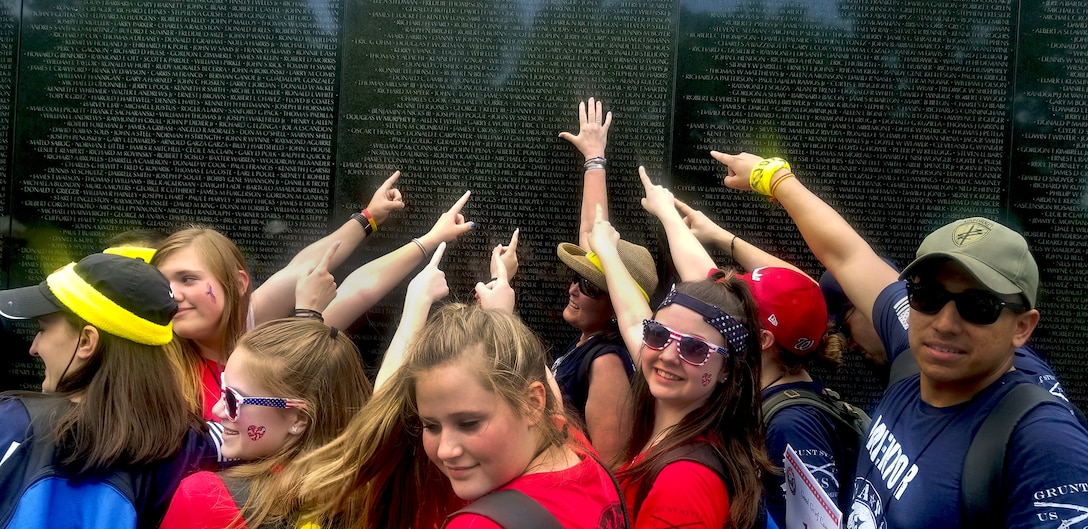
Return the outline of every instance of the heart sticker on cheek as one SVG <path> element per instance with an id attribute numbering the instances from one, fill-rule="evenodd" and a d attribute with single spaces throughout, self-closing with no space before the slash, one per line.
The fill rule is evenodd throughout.
<path id="1" fill-rule="evenodd" d="M 704 373 L 701 380 L 702 384 L 703 387 L 707 386 L 711 383 L 712 377 L 710 373 Z"/>
<path id="2" fill-rule="evenodd" d="M 266 428 L 263 426 L 257 427 L 252 425 L 247 428 L 247 433 L 251 440 L 256 441 L 263 437 L 266 432 Z"/>

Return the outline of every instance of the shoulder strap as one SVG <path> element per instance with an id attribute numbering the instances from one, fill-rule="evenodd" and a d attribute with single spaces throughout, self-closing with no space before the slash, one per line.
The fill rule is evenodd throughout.
<path id="1" fill-rule="evenodd" d="M 835 393 L 825 390 L 825 395 L 832 400 L 834 404 L 828 402 L 825 397 L 810 390 L 798 388 L 792 388 L 777 393 L 768 399 L 764 400 L 762 407 L 765 425 L 769 424 L 772 417 L 785 408 L 800 405 L 809 405 L 819 409 L 831 417 L 839 424 L 847 427 L 861 435 L 864 435 L 870 418 L 860 409 L 855 407 L 844 401 Z M 857 426 L 842 415 L 843 411 L 860 418 L 865 424 Z M 842 406 L 845 410 L 840 410 L 836 406 Z M 861 432 L 857 429 L 862 426 Z"/>
<path id="2" fill-rule="evenodd" d="M 1026 413 L 1040 404 L 1055 399 L 1047 390 L 1029 382 L 1019 384 L 1002 397 L 998 404 L 991 410 L 974 436 L 964 462 L 961 489 L 962 518 L 965 527 L 1002 527 L 1004 523 L 1004 497 L 1002 493 L 1002 481 L 1007 445 L 1016 426 Z"/>
<path id="3" fill-rule="evenodd" d="M 913 355 L 912 351 L 908 348 L 897 355 L 890 368 L 889 379 L 886 387 L 890 387 L 898 382 L 916 374 L 920 374 L 920 369 Z"/>
<path id="4" fill-rule="evenodd" d="M 511 489 L 506 489 L 488 494 L 447 517 L 443 527 L 450 522 L 453 518 L 462 514 L 477 514 L 486 517 L 504 528 L 533 529 L 563 529 L 561 523 L 546 509 L 539 502 L 519 491 Z"/>
<path id="5" fill-rule="evenodd" d="M 219 472 L 218 476 L 221 480 L 234 501 L 240 512 L 250 497 L 250 486 L 249 481 L 227 476 Z"/>

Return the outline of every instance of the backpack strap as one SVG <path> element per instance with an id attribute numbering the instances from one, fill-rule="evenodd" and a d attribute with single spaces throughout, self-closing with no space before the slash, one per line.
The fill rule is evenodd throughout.
<path id="1" fill-rule="evenodd" d="M 913 355 L 912 351 L 908 348 L 898 354 L 890 366 L 889 379 L 886 388 L 889 388 L 898 382 L 910 377 L 911 376 L 920 373 L 920 369 Z"/>
<path id="2" fill-rule="evenodd" d="M 457 516 L 470 513 L 483 516 L 505 528 L 532 529 L 563 529 L 562 524 L 544 507 L 539 502 L 519 491 L 511 489 L 505 489 L 488 494 L 457 511 L 449 515 L 444 522 L 443 527 Z"/>
<path id="3" fill-rule="evenodd" d="M 1004 395 L 983 421 L 973 438 L 963 465 L 961 493 L 961 519 L 966 527 L 1003 527 L 1006 510 L 1002 484 L 1007 445 L 1017 424 L 1028 412 L 1044 402 L 1056 401 L 1048 391 L 1032 383 L 1019 383 Z"/>
<path id="4" fill-rule="evenodd" d="M 764 417 L 764 425 L 768 425 L 773 416 L 784 409 L 792 406 L 805 405 L 815 407 L 834 419 L 837 423 L 854 431 L 863 436 L 865 431 L 858 432 L 854 424 L 849 421 L 836 406 L 836 404 L 843 406 L 846 412 L 853 414 L 868 422 L 868 414 L 844 401 L 835 393 L 829 390 L 825 390 L 825 394 L 821 395 L 807 389 L 797 388 L 792 388 L 779 392 L 762 402 L 762 410 Z M 837 404 L 828 403 L 828 397 Z"/>

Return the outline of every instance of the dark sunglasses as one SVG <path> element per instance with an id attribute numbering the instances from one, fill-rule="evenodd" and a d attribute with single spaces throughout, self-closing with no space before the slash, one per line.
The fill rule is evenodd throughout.
<path id="1" fill-rule="evenodd" d="M 571 279 L 571 283 L 577 283 L 579 289 L 582 294 L 590 298 L 597 298 L 605 294 L 605 291 L 597 286 L 587 279 L 576 273 L 574 273 Z"/>
<path id="2" fill-rule="evenodd" d="M 934 283 L 922 283 L 908 282 L 908 295 L 911 308 L 925 314 L 938 314 L 949 301 L 954 301 L 956 309 L 960 317 L 966 322 L 979 325 L 988 325 L 994 323 L 999 317 L 1002 309 L 1007 308 L 1016 313 L 1022 313 L 1028 310 L 1026 306 L 1018 303 L 1003 301 L 991 293 L 980 290 L 969 290 L 959 293 L 950 293 Z"/>
<path id="3" fill-rule="evenodd" d="M 238 418 L 241 405 L 250 405 L 279 408 L 283 409 L 290 408 L 302 408 L 305 412 L 306 404 L 304 400 L 269 397 L 250 397 L 244 396 L 234 389 L 225 384 L 225 380 L 221 376 L 222 399 L 225 405 L 225 409 L 227 417 L 231 422 L 236 422 Z"/>
<path id="4" fill-rule="evenodd" d="M 657 351 L 663 350 L 674 340 L 678 340 L 678 356 L 687 363 L 696 366 L 702 366 L 708 361 L 711 351 L 728 357 L 728 350 L 720 346 L 708 342 L 700 338 L 677 332 L 652 319 L 644 319 L 643 324 L 643 344 Z"/>

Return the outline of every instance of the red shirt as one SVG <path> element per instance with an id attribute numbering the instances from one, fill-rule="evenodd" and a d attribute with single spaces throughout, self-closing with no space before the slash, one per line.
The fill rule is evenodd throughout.
<path id="1" fill-rule="evenodd" d="M 171 501 L 160 529 L 223 529 L 229 527 L 242 529 L 246 527 L 244 519 L 240 519 L 238 525 L 230 526 L 231 522 L 238 518 L 240 510 L 219 476 L 212 472 L 203 471 L 192 474 L 182 480 Z"/>
<path id="2" fill-rule="evenodd" d="M 680 528 L 722 529 L 729 517 L 729 503 L 728 492 L 723 481 L 715 471 L 693 461 L 676 461 L 665 466 L 657 476 L 637 513 L 632 511 L 641 481 L 626 481 L 621 483 L 633 529 Z M 644 456 L 640 455 L 636 462 Z"/>
<path id="3" fill-rule="evenodd" d="M 208 421 L 219 422 L 219 418 L 213 414 L 213 409 L 221 397 L 222 392 L 221 385 L 221 376 L 225 366 L 204 358 L 200 364 L 200 376 L 202 385 L 201 406 L 203 418 Z"/>
<path id="4" fill-rule="evenodd" d="M 582 462 L 565 470 L 522 475 L 497 490 L 514 489 L 536 500 L 561 522 L 564 528 L 576 528 L 617 529 L 622 527 L 622 518 L 617 516 L 619 512 L 619 497 L 613 482 L 601 465 L 588 456 L 582 456 Z M 475 514 L 463 514 L 454 518 L 445 527 L 449 529 L 503 529 L 488 518 Z"/>

